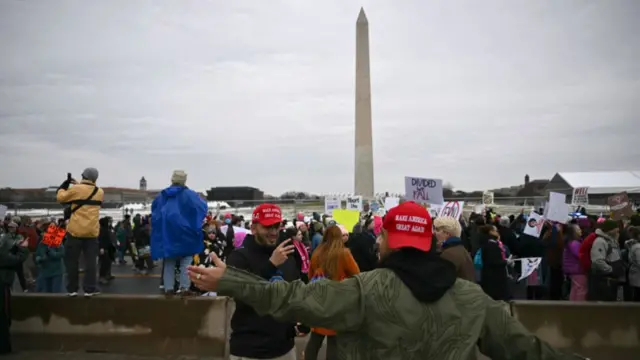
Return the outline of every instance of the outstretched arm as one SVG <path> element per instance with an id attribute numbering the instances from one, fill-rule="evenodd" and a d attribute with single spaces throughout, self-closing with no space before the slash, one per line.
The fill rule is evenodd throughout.
<path id="1" fill-rule="evenodd" d="M 217 290 L 219 295 L 227 295 L 254 308 L 259 315 L 270 315 L 281 321 L 296 322 L 301 322 L 309 326 L 329 328 L 338 331 L 354 331 L 362 324 L 364 313 L 364 306 L 361 281 L 358 276 L 339 282 L 323 280 L 309 284 L 305 284 L 299 280 L 292 282 L 279 281 L 270 283 L 255 275 L 228 266 L 218 285 Z"/>

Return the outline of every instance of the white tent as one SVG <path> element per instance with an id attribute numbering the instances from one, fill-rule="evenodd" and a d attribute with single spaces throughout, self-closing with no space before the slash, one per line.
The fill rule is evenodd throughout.
<path id="1" fill-rule="evenodd" d="M 588 194 L 615 194 L 625 191 L 628 193 L 640 193 L 640 171 L 612 171 L 610 172 L 561 172 L 556 175 L 559 176 L 574 189 L 576 188 L 589 187 Z"/>

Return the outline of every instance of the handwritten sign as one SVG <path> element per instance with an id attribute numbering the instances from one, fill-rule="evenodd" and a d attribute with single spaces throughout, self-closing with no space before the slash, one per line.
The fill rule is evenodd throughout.
<path id="1" fill-rule="evenodd" d="M 62 243 L 66 234 L 66 230 L 57 226 L 53 224 L 50 224 L 41 241 L 44 244 L 51 247 L 59 247 Z"/>
<path id="2" fill-rule="evenodd" d="M 325 200 L 325 213 L 329 215 L 333 215 L 333 210 L 342 208 L 341 207 L 341 201 L 339 198 L 335 197 L 326 197 Z"/>
<path id="3" fill-rule="evenodd" d="M 418 203 L 439 204 L 444 204 L 442 181 L 441 179 L 432 179 L 411 177 L 405 176 L 405 196 L 406 200 L 414 201 Z"/>
<path id="4" fill-rule="evenodd" d="M 493 205 L 494 203 L 494 192 L 486 191 L 483 193 L 482 200 L 484 205 Z"/>
<path id="5" fill-rule="evenodd" d="M 588 203 L 588 187 L 581 187 L 579 188 L 574 188 L 572 198 L 572 205 L 587 205 Z"/>
<path id="6" fill-rule="evenodd" d="M 440 209 L 439 216 L 442 217 L 446 216 L 455 218 L 458 221 L 463 211 L 464 202 L 453 201 L 449 201 Z"/>
<path id="7" fill-rule="evenodd" d="M 346 203 L 346 209 L 349 210 L 354 210 L 363 211 L 363 197 L 361 196 L 351 196 L 347 198 Z"/>
<path id="8" fill-rule="evenodd" d="M 608 198 L 608 204 L 610 207 L 612 213 L 611 218 L 616 221 L 621 219 L 624 217 L 629 217 L 633 215 L 633 211 L 631 203 L 626 192 L 623 192 L 612 196 Z"/>

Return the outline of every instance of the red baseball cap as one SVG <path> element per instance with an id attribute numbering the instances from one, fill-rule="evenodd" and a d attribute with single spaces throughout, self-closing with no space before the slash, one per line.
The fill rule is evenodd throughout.
<path id="1" fill-rule="evenodd" d="M 414 248 L 425 252 L 430 250 L 432 245 L 432 219 L 428 211 L 422 206 L 412 201 L 408 201 L 390 209 L 385 215 L 383 223 L 383 228 L 387 233 L 387 241 L 389 249 L 396 249 L 408 247 Z"/>
<path id="2" fill-rule="evenodd" d="M 258 206 L 253 210 L 252 220 L 254 223 L 258 223 L 264 226 L 271 226 L 282 222 L 282 215 L 280 207 L 276 205 L 272 204 L 265 203 Z"/>

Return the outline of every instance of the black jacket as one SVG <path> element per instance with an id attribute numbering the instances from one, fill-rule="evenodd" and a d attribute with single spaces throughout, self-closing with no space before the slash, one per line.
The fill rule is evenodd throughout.
<path id="1" fill-rule="evenodd" d="M 250 307 L 236 300 L 236 309 L 231 320 L 230 354 L 235 356 L 262 359 L 279 357 L 291 351 L 295 345 L 295 324 L 278 322 L 270 316 L 260 316 Z M 234 250 L 227 259 L 227 265 L 246 270 L 259 276 L 269 281 L 276 281 L 280 280 L 291 281 L 299 279 L 300 272 L 296 265 L 294 258 L 291 257 L 277 269 L 269 260 L 275 247 L 266 247 L 257 243 L 253 235 L 247 234 L 242 247 Z"/>
<path id="2" fill-rule="evenodd" d="M 362 232 L 360 233 L 356 233 L 350 234 L 350 237 L 346 245 L 349 249 L 361 272 L 371 271 L 376 268 L 378 260 L 376 255 L 375 248 L 376 240 L 375 235 L 371 232 Z"/>

